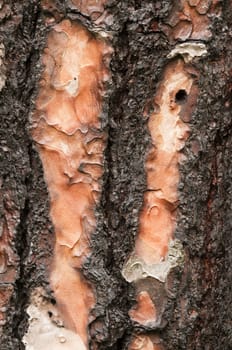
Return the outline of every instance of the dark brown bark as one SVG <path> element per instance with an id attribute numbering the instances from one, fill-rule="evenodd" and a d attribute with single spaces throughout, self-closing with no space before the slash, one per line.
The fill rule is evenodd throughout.
<path id="1" fill-rule="evenodd" d="M 232 140 L 231 124 L 232 98 L 232 31 L 232 5 L 230 0 L 212 2 L 207 19 L 204 8 L 197 5 L 200 19 L 179 20 L 178 14 L 182 11 L 178 1 L 106 1 L 98 8 L 80 7 L 78 1 L 7 1 L 0 2 L 0 31 L 5 50 L 0 76 L 2 80 L 6 79 L 0 98 L 1 122 L 0 135 L 1 159 L 0 284 L 0 350 L 24 349 L 22 339 L 28 328 L 28 318 L 26 310 L 30 302 L 30 296 L 36 287 L 44 287 L 51 302 L 56 303 L 48 282 L 54 247 L 54 231 L 49 215 L 49 198 L 38 153 L 32 140 L 29 121 L 38 91 L 38 84 L 43 67 L 40 62 L 50 24 L 67 18 L 80 22 L 90 31 L 96 31 L 97 27 L 109 33 L 114 51 L 110 65 L 112 77 L 108 86 L 102 114 L 102 124 L 108 135 L 102 197 L 97 209 L 97 228 L 91 239 L 92 253 L 83 268 L 84 277 L 95 287 L 97 300 L 93 313 L 95 318 L 89 325 L 90 349 L 127 349 L 134 336 L 144 334 L 160 341 L 160 349 L 205 349 L 226 350 L 232 348 L 232 289 L 231 187 L 232 181 L 231 152 Z M 125 262 L 134 249 L 146 182 L 145 166 L 146 156 L 151 146 L 151 139 L 144 114 L 151 115 L 155 107 L 152 102 L 167 66 L 177 58 L 167 58 L 178 43 L 195 40 L 206 45 L 207 55 L 194 58 L 192 62 L 185 65 L 197 81 L 198 97 L 189 122 L 191 133 L 183 151 L 186 157 L 180 168 L 179 199 L 175 237 L 182 242 L 185 254 L 184 264 L 175 268 L 169 273 L 166 283 L 150 278 L 145 279 L 143 287 L 154 291 L 154 302 L 160 305 L 160 321 L 153 327 L 141 326 L 130 319 L 128 312 L 136 303 L 137 286 L 126 282 L 121 273 Z M 190 109 L 188 102 L 182 118 Z M 192 10 L 195 1 L 189 1 Z"/>

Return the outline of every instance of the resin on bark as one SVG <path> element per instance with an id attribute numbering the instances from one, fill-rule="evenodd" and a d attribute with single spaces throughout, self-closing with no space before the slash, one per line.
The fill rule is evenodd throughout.
<path id="1" fill-rule="evenodd" d="M 27 313 L 29 316 L 29 328 L 23 339 L 23 342 L 27 349 L 39 350 L 43 349 L 44 350 L 85 350 L 86 348 L 80 336 L 72 331 L 65 328 L 62 320 L 56 306 L 52 304 L 45 292 L 42 288 L 38 288 L 33 291 L 31 297 L 30 304 L 27 309 Z"/>

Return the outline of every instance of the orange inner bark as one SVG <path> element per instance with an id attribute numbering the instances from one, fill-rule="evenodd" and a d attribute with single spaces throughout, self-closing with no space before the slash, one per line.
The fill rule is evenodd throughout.
<path id="1" fill-rule="evenodd" d="M 179 60 L 174 63 L 169 65 L 165 71 L 162 84 L 159 87 L 154 102 L 159 107 L 159 111 L 152 114 L 149 119 L 148 126 L 152 140 L 152 146 L 148 154 L 145 166 L 147 175 L 147 190 L 144 196 L 144 203 L 140 214 L 138 238 L 137 237 L 135 248 L 136 255 L 140 257 L 149 265 L 157 263 L 165 259 L 168 251 L 168 246 L 175 230 L 176 210 L 178 199 L 177 187 L 179 180 L 179 171 L 178 166 L 182 156 L 180 150 L 182 149 L 189 134 L 189 126 L 181 120 L 180 113 L 182 108 L 182 104 L 186 103 L 194 81 L 184 69 L 183 60 Z M 178 94 L 180 95 L 178 101 Z"/>
<path id="2" fill-rule="evenodd" d="M 66 326 L 79 334 L 87 345 L 87 327 L 89 320 L 89 313 L 95 302 L 94 292 L 83 276 L 80 269 L 83 263 L 90 253 L 90 238 L 96 227 L 96 220 L 94 212 L 101 193 L 101 178 L 103 171 L 103 155 L 106 137 L 101 128 L 100 116 L 104 91 L 104 83 L 109 77 L 107 63 L 110 56 L 111 50 L 104 40 L 98 39 L 81 25 L 68 20 L 64 20 L 53 28 L 49 34 L 43 57 L 44 70 L 40 83 L 40 88 L 35 111 L 32 118 L 32 135 L 37 144 L 42 161 L 51 201 L 51 218 L 55 228 L 56 240 L 54 258 L 51 274 L 51 283 L 58 306 Z"/>
<path id="3" fill-rule="evenodd" d="M 146 326 L 147 325 L 151 322 L 155 322 L 156 320 L 157 315 L 156 313 L 156 309 L 152 301 L 148 292 L 144 291 L 140 292 L 137 298 L 137 303 L 135 308 L 131 310 L 130 310 L 129 314 L 132 320 Z"/>
<path id="4" fill-rule="evenodd" d="M 158 344 L 157 344 L 153 341 L 152 341 L 151 337 L 145 335 L 141 335 L 134 338 L 129 346 L 129 350 L 162 350 L 163 348 Z"/>
<path id="5" fill-rule="evenodd" d="M 167 259 L 170 241 L 174 238 L 174 234 L 176 222 L 176 211 L 178 203 L 179 164 L 183 157 L 181 151 L 189 135 L 189 127 L 184 120 L 189 121 L 196 101 L 198 90 L 194 82 L 193 75 L 196 74 L 192 67 L 186 65 L 181 58 L 170 63 L 166 68 L 154 99 L 154 104 L 157 110 L 149 117 L 148 126 L 152 141 L 152 145 L 146 159 L 145 168 L 147 176 L 147 190 L 144 195 L 144 200 L 139 219 L 139 230 L 135 245 L 135 249 L 132 255 L 137 256 L 137 260 L 142 261 L 147 265 L 154 266 Z M 137 305 L 128 312 L 132 320 L 146 326 L 154 324 L 159 318 L 156 308 L 148 292 L 137 290 Z M 163 349 L 159 339 L 154 340 L 148 335 L 142 335 L 134 337 L 129 347 L 130 350 L 159 350 Z"/>
<path id="6" fill-rule="evenodd" d="M 168 36 L 176 40 L 180 39 L 181 40 L 193 39 L 194 40 L 209 40 L 212 35 L 210 28 L 210 16 L 220 13 L 221 7 L 220 0 L 179 0 L 174 2 L 173 9 L 169 17 L 167 22 L 170 24 L 171 28 L 168 28 Z"/>

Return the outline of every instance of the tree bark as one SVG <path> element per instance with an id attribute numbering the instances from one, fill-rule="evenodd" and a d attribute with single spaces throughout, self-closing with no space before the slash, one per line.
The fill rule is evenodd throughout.
<path id="1" fill-rule="evenodd" d="M 231 162 L 232 58 L 232 4 L 230 0 L 134 1 L 20 0 L 0 0 L 0 31 L 1 35 L 0 58 L 1 157 L 0 238 L 0 350 L 40 349 L 41 334 L 47 334 L 39 322 L 44 316 L 45 324 L 57 333 L 60 348 L 52 344 L 52 334 L 47 338 L 50 349 L 76 349 L 80 337 L 80 349 L 142 349 L 146 350 L 205 349 L 226 350 L 232 348 L 232 290 L 232 241 L 231 237 L 232 177 Z M 85 83 L 83 102 L 77 102 L 76 112 L 81 111 L 88 130 L 101 140 L 102 160 L 100 164 L 103 170 L 97 178 L 97 200 L 88 202 L 85 217 L 91 216 L 92 228 L 86 235 L 84 260 L 73 263 L 70 250 L 56 247 L 59 237 L 58 222 L 66 214 L 68 223 L 73 223 L 79 212 L 72 217 L 70 212 L 82 197 L 71 194 L 73 204 L 66 208 L 65 191 L 57 193 L 63 201 L 58 216 L 52 210 L 56 198 L 52 193 L 58 161 L 50 160 L 45 162 L 41 149 L 46 149 L 46 142 L 41 147 L 41 140 L 55 123 L 40 128 L 40 104 L 43 88 L 53 86 L 59 96 L 55 113 L 61 108 L 61 98 L 70 101 L 69 93 L 78 99 L 74 85 L 57 86 L 52 77 L 45 76 L 47 62 L 44 58 L 52 49 L 55 68 L 60 78 L 64 58 L 64 35 L 76 41 L 67 58 L 74 54 L 73 64 L 75 68 L 80 60 L 93 68 L 80 76 L 80 87 Z M 88 317 L 85 336 L 70 320 L 70 309 L 76 316 L 77 324 L 83 315 L 82 307 Z M 54 272 L 63 275 L 59 287 L 52 283 Z M 92 104 L 98 106 L 95 122 L 90 121 Z M 150 219 L 146 207 L 156 207 L 156 213 Z M 92 300 L 84 305 L 84 294 L 90 291 Z M 172 150 L 165 157 L 166 137 Z M 86 146 L 81 137 L 72 143 L 80 142 L 78 149 Z M 82 39 L 86 49 L 76 47 Z M 69 287 L 70 279 L 80 278 Z M 85 194 L 92 191 L 86 184 Z M 62 254 L 70 258 L 61 261 Z M 158 191 L 166 194 L 160 199 Z M 140 270 L 132 269 L 134 262 Z M 82 285 L 89 285 L 83 293 Z M 44 96 L 50 96 L 48 89 Z M 90 105 L 91 112 L 85 112 Z"/>

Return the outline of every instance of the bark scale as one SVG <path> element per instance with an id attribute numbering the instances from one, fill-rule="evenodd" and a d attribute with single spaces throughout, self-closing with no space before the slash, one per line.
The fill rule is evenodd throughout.
<path id="1" fill-rule="evenodd" d="M 75 329 L 66 321 L 67 329 L 63 327 L 60 303 L 49 282 L 54 253 L 55 239 L 53 224 L 56 228 L 54 216 L 49 215 L 50 199 L 40 159 L 30 130 L 29 115 L 34 113 L 44 69 L 42 58 L 49 34 L 57 24 L 67 20 L 78 23 L 96 38 L 107 38 L 114 50 L 110 64 L 111 80 L 107 83 L 100 114 L 101 125 L 108 134 L 104 154 L 105 159 L 100 198 L 95 209 L 96 226 L 91 235 L 89 245 L 92 251 L 81 265 L 81 273 L 94 291 L 95 302 L 86 332 L 90 349 L 228 349 L 232 347 L 231 318 L 231 238 L 230 234 L 231 186 L 231 76 L 231 1 L 225 1 L 101 1 L 31 1 L 2 1 L 0 10 L 1 52 L 1 161 L 1 180 L 0 309 L 2 350 L 23 349 L 32 321 L 29 316 L 33 315 L 55 329 L 61 349 L 76 347 L 77 335 L 71 332 Z M 183 259 L 170 270 L 163 282 L 152 276 L 127 282 L 122 273 L 133 251 L 144 253 L 149 262 L 159 253 L 158 246 L 149 243 L 150 257 L 139 245 L 142 217 L 146 218 L 144 211 L 146 191 L 149 186 L 148 163 L 152 147 L 159 149 L 156 133 L 154 138 L 150 127 L 153 119 L 155 124 L 161 107 L 157 101 L 161 86 L 167 86 L 168 76 L 164 74 L 175 63 L 183 68 L 190 79 L 195 81 L 193 91 L 187 86 L 180 86 L 172 97 L 174 112 L 176 104 L 181 122 L 190 130 L 188 136 L 183 136 L 185 145 L 181 152 L 185 159 L 178 166 L 178 180 L 174 179 L 175 209 L 165 206 L 165 213 L 172 212 L 171 225 L 163 224 L 167 220 L 153 217 L 151 227 L 159 233 L 165 228 L 170 227 L 162 252 L 164 261 L 168 255 L 168 241 L 174 237 L 180 242 Z M 158 170 L 157 155 L 151 165 Z M 78 291 L 74 287 L 71 294 L 78 298 Z M 73 84 L 67 92 L 75 90 Z M 35 349 L 42 345 L 34 344 Z"/>

